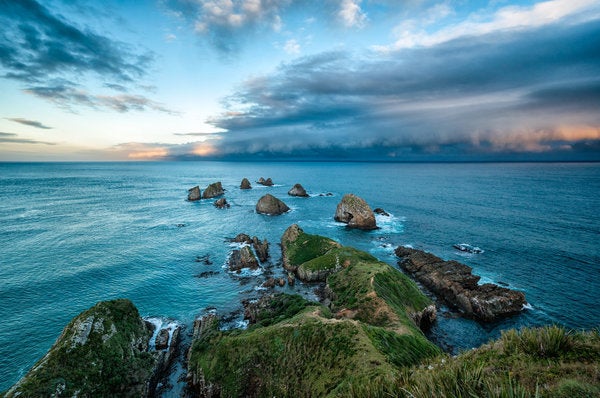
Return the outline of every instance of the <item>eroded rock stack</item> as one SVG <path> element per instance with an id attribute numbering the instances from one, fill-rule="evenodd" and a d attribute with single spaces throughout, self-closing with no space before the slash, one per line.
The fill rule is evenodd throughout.
<path id="1" fill-rule="evenodd" d="M 224 190 L 221 184 L 221 182 L 216 182 L 211 184 L 206 188 L 202 194 L 202 198 L 205 199 L 213 198 L 224 194 Z"/>
<path id="2" fill-rule="evenodd" d="M 336 212 L 334 218 L 337 221 L 346 223 L 349 228 L 354 228 L 366 230 L 370 230 L 377 229 L 376 220 L 373 212 L 367 203 L 361 198 L 353 194 L 346 194 L 336 208 Z"/>
<path id="3" fill-rule="evenodd" d="M 288 191 L 288 195 L 292 196 L 301 197 L 309 197 L 309 196 L 306 191 L 301 184 L 297 183 Z"/>
<path id="4" fill-rule="evenodd" d="M 199 186 L 196 186 L 188 190 L 188 201 L 196 201 L 201 199 L 201 194 Z"/>
<path id="5" fill-rule="evenodd" d="M 284 213 L 290 210 L 290 209 L 284 202 L 277 198 L 269 194 L 267 194 L 260 198 L 256 206 L 256 212 L 258 213 L 272 215 L 279 215 Z"/>
<path id="6" fill-rule="evenodd" d="M 243 178 L 240 185 L 240 189 L 246 190 L 248 189 L 252 189 L 251 185 L 248 179 L 247 178 Z"/>

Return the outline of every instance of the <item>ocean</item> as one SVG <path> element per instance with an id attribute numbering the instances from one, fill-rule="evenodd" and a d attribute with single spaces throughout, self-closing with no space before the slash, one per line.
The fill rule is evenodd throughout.
<path id="1" fill-rule="evenodd" d="M 404 244 L 468 264 L 483 282 L 501 283 L 524 292 L 530 305 L 522 314 L 488 325 L 465 319 L 442 307 L 430 337 L 452 353 L 483 344 L 507 328 L 561 323 L 569 328 L 584 329 L 600 327 L 600 163 L 468 163 L 464 164 L 159 162 L 154 163 L 0 163 L 0 392 L 11 386 L 43 356 L 72 317 L 102 300 L 124 297 L 132 300 L 143 316 L 172 320 L 189 326 L 197 316 L 214 307 L 221 315 L 233 314 L 230 327 L 241 325 L 240 300 L 258 295 L 266 275 L 283 276 L 278 243 L 284 230 L 296 222 L 308 233 L 324 235 L 366 251 L 397 268 L 393 248 Z M 227 239 L 242 232 L 271 242 L 271 260 L 262 272 L 229 274 L 224 266 L 233 247 Z M 392 216 L 377 216 L 380 229 L 370 232 L 349 230 L 332 219 L 337 205 L 345 193 L 356 193 L 374 208 L 381 207 Z M 212 200 L 186 202 L 187 189 L 199 184 L 201 188 L 221 180 L 231 209 L 216 209 Z M 258 198 L 269 192 L 286 202 L 292 211 L 280 216 L 259 215 L 254 210 Z M 312 197 L 307 198 L 289 197 L 286 192 L 296 183 L 301 183 Z M 280 289 L 314 298 L 313 287 L 300 284 Z M 479 254 L 463 253 L 452 247 L 465 242 L 485 250 Z M 260 177 L 271 177 L 276 185 L 268 188 L 254 183 Z M 244 176 L 252 182 L 253 190 L 243 191 L 238 188 Z M 207 255 L 212 265 L 201 261 Z M 210 276 L 198 277 L 211 270 Z"/>

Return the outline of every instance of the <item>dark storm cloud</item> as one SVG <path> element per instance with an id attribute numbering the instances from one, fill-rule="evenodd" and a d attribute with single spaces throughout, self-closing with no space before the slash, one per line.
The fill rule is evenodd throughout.
<path id="1" fill-rule="evenodd" d="M 34 0 L 0 0 L 0 23 L 2 27 L 0 34 L 0 71 L 4 72 L 3 77 L 20 81 L 25 84 L 24 91 L 68 109 L 78 106 L 115 110 L 119 112 L 150 109 L 163 112 L 173 112 L 141 95 L 106 95 L 92 94 L 80 88 L 80 81 L 86 77 L 100 78 L 106 88 L 123 93 L 129 92 L 128 85 L 135 85 L 139 79 L 145 77 L 147 65 L 153 61 L 153 53 L 140 53 L 127 44 L 116 41 L 79 26 Z"/>
<path id="2" fill-rule="evenodd" d="M 403 50 L 392 53 L 357 56 L 345 52 L 327 53 L 305 58 L 283 66 L 275 74 L 250 80 L 224 102 L 230 112 L 210 120 L 217 127 L 228 130 L 219 146 L 225 153 L 293 153 L 307 151 L 327 152 L 328 148 L 365 153 L 376 147 L 380 154 L 392 156 L 404 153 L 469 153 L 571 151 L 578 149 L 572 142 L 598 139 L 600 92 L 600 24 L 596 20 L 582 25 L 556 24 L 528 31 L 523 30 L 462 38 L 429 47 Z M 590 127 L 585 131 L 563 130 L 565 125 Z"/>
<path id="3" fill-rule="evenodd" d="M 29 139 L 19 138 L 17 134 L 11 133 L 0 132 L 0 143 L 5 143 L 28 144 L 35 144 L 52 145 L 56 145 L 56 143 L 41 141 Z"/>
<path id="4" fill-rule="evenodd" d="M 35 127 L 41 129 L 52 129 L 52 127 L 47 126 L 42 123 L 38 121 L 35 121 L 22 118 L 6 118 L 4 119 L 8 120 L 25 125 Z"/>

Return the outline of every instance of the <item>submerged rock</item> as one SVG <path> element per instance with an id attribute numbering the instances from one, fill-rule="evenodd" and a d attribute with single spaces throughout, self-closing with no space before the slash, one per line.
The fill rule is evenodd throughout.
<path id="1" fill-rule="evenodd" d="M 196 186 L 188 190 L 188 201 L 196 201 L 201 199 L 201 192 L 199 186 Z"/>
<path id="2" fill-rule="evenodd" d="M 267 194 L 260 198 L 256 206 L 256 212 L 258 213 L 272 215 L 279 215 L 284 213 L 290 210 L 290 209 L 284 202 L 277 198 L 269 194 Z"/>
<path id="3" fill-rule="evenodd" d="M 240 185 L 240 189 L 252 189 L 251 185 L 248 179 L 247 178 L 243 178 Z"/>
<path id="4" fill-rule="evenodd" d="M 202 194 L 202 198 L 205 199 L 213 198 L 224 194 L 224 190 L 222 187 L 221 182 L 216 182 L 211 184 L 206 188 Z"/>
<path id="5" fill-rule="evenodd" d="M 228 208 L 230 207 L 230 205 L 227 201 L 225 197 L 222 197 L 214 202 L 214 206 L 221 209 Z"/>
<path id="6" fill-rule="evenodd" d="M 292 196 L 303 197 L 309 197 L 309 196 L 301 184 L 297 183 L 288 191 L 288 195 Z"/>
<path id="7" fill-rule="evenodd" d="M 399 265 L 427 288 L 447 302 L 461 310 L 465 315 L 485 321 L 491 321 L 520 312 L 526 303 L 525 296 L 522 292 L 512 290 L 492 284 L 477 285 L 481 277 L 472 274 L 472 268 L 464 264 L 454 261 L 446 261 L 432 254 L 406 247 L 398 247 L 395 252 L 400 259 Z"/>
<path id="8" fill-rule="evenodd" d="M 372 230 L 377 228 L 375 217 L 373 212 L 367 203 L 361 198 L 353 194 L 346 194 L 337 206 L 334 218 L 337 221 L 346 223 L 348 227 L 366 230 Z"/>

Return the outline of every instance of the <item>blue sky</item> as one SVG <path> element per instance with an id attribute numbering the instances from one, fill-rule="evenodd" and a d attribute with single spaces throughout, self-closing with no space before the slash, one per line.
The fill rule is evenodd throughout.
<path id="1" fill-rule="evenodd" d="M 113 160 L 236 159 L 431 161 L 435 160 L 600 160 L 600 2 L 589 0 L 511 1 L 343 0 L 173 0 L 123 1 L 0 0 L 0 160 Z"/>

